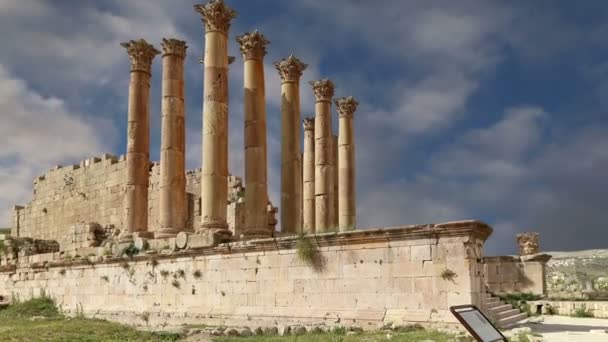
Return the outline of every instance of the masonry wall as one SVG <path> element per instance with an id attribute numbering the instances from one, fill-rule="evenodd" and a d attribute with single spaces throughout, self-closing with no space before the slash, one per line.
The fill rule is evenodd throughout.
<path id="1" fill-rule="evenodd" d="M 126 162 L 124 157 L 118 158 L 107 153 L 102 156 L 83 160 L 80 164 L 63 167 L 57 167 L 34 180 L 33 200 L 23 207 L 16 205 L 13 211 L 13 221 L 12 234 L 16 236 L 43 239 L 57 240 L 62 246 L 66 245 L 70 227 L 78 223 L 96 222 L 103 226 L 113 225 L 119 229 L 123 228 L 123 206 L 126 176 Z M 188 213 L 187 228 L 195 228 L 200 222 L 200 169 L 186 172 Z M 149 189 L 149 231 L 156 231 L 159 226 L 159 192 L 160 168 L 157 162 L 151 166 Z M 229 186 L 229 197 L 236 197 L 235 187 Z M 231 183 L 240 183 L 238 177 L 231 177 Z"/>
<path id="2" fill-rule="evenodd" d="M 481 259 L 482 245 L 492 229 L 475 221 L 452 224 L 321 234 L 308 239 L 319 248 L 319 263 L 306 263 L 296 256 L 296 237 L 257 240 L 221 245 L 214 248 L 165 254 L 136 256 L 132 261 L 113 258 L 101 258 L 96 263 L 56 261 L 41 263 L 33 259 L 20 261 L 16 269 L 9 266 L 0 267 L 0 294 L 25 299 L 45 293 L 56 299 L 61 308 L 68 313 L 82 312 L 87 316 L 141 325 L 178 324 L 272 325 L 279 324 L 356 324 L 368 330 L 386 322 L 431 324 L 437 326 L 455 326 L 456 322 L 449 311 L 449 306 L 472 303 L 480 306 L 484 292 Z M 454 272 L 456 276 L 445 278 L 445 269 Z M 45 255 L 27 257 L 43 260 Z"/>
<path id="3" fill-rule="evenodd" d="M 548 258 L 542 257 L 545 255 L 539 255 L 540 257 L 523 260 L 519 257 L 509 256 L 487 257 L 483 258 L 486 285 L 489 291 L 496 294 L 521 293 L 531 293 L 543 296 L 546 292 L 545 277 L 545 269 Z"/>

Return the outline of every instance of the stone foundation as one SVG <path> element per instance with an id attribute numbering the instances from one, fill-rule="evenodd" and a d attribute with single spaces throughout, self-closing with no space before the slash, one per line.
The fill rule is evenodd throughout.
<path id="1" fill-rule="evenodd" d="M 149 251 L 129 259 L 110 257 L 93 257 L 62 261 L 60 252 L 25 257 L 16 264 L 0 266 L 0 295 L 23 300 L 45 294 L 55 299 L 62 310 L 69 314 L 83 313 L 88 317 L 97 317 L 136 325 L 189 324 L 227 325 L 328 324 L 358 325 L 366 329 L 373 329 L 385 323 L 418 323 L 440 327 L 457 327 L 457 322 L 448 310 L 451 305 L 472 304 L 480 306 L 484 293 L 483 267 L 481 263 L 483 243 L 493 230 L 486 225 L 475 220 L 441 224 L 320 234 L 304 237 L 319 250 L 304 262 L 297 254 L 298 237 L 271 238 L 229 243 L 200 249 Z"/>

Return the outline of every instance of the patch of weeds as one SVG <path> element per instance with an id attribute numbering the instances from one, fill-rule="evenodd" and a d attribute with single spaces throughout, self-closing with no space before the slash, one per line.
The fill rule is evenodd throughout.
<path id="1" fill-rule="evenodd" d="M 227 294 L 223 291 L 220 291 L 220 293 L 223 297 L 224 296 Z"/>
<path id="2" fill-rule="evenodd" d="M 101 277 L 101 279 L 107 282 L 109 282 L 109 277 L 106 275 L 105 275 Z"/>
<path id="3" fill-rule="evenodd" d="M 0 317 L 8 318 L 11 317 L 27 317 L 40 316 L 48 318 L 61 317 L 59 312 L 53 299 L 44 295 L 43 296 L 31 299 L 20 303 L 16 302 L 10 305 L 5 309 L 0 312 Z"/>
<path id="4" fill-rule="evenodd" d="M 584 318 L 589 318 L 594 317 L 593 313 L 589 311 L 585 308 L 578 308 L 580 309 L 576 309 L 572 315 L 573 317 Z"/>
<path id="5" fill-rule="evenodd" d="M 153 259 L 150 261 L 152 268 L 156 268 L 154 267 L 158 266 L 159 263 L 157 259 Z"/>
<path id="6" fill-rule="evenodd" d="M 150 313 L 148 312 L 142 312 L 142 313 L 138 315 L 147 325 L 149 322 Z"/>
<path id="7" fill-rule="evenodd" d="M 457 275 L 454 271 L 451 270 L 446 268 L 441 273 L 442 280 L 443 279 L 447 281 L 453 281 L 454 279 Z"/>
<path id="8" fill-rule="evenodd" d="M 142 287 L 142 288 L 144 291 L 148 291 L 148 285 L 146 284 L 145 283 Z"/>
<path id="9" fill-rule="evenodd" d="M 174 274 L 174 277 L 177 278 L 185 278 L 185 271 L 182 269 L 177 270 Z"/>
<path id="10" fill-rule="evenodd" d="M 59 272 L 60 275 L 64 276 L 66 274 L 66 270 L 65 269 L 61 269 Z"/>
<path id="11" fill-rule="evenodd" d="M 418 331 L 424 331 L 425 329 L 421 325 L 417 324 L 410 324 L 406 325 L 402 325 L 396 326 L 394 330 L 397 332 L 402 333 L 406 333 Z"/>
<path id="12" fill-rule="evenodd" d="M 181 286 L 180 282 L 176 279 L 174 279 L 171 284 L 174 287 L 178 289 L 182 288 L 181 287 Z"/>
<path id="13" fill-rule="evenodd" d="M 193 277 L 196 279 L 200 279 L 202 276 L 202 272 L 199 270 L 195 270 L 193 273 Z"/>
<path id="14" fill-rule="evenodd" d="M 128 270 L 130 267 L 128 262 L 125 261 L 121 263 L 121 267 L 126 270 Z"/>
<path id="15" fill-rule="evenodd" d="M 167 278 L 169 274 L 169 271 L 165 270 L 161 270 L 160 273 L 160 274 L 163 278 Z"/>
<path id="16" fill-rule="evenodd" d="M 124 255 L 128 256 L 131 260 L 136 254 L 140 253 L 140 250 L 136 247 L 135 247 L 134 243 L 132 243 L 128 245 L 130 246 L 125 247 L 122 252 L 121 254 Z"/>

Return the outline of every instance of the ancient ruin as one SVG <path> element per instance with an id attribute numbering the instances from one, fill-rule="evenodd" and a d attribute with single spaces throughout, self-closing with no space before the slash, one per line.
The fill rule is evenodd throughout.
<path id="1" fill-rule="evenodd" d="M 58 166 L 35 179 L 33 198 L 27 205 L 14 207 L 12 231 L 0 260 L 0 296 L 25 299 L 45 294 L 53 297 L 65 312 L 136 324 L 166 324 L 276 325 L 280 324 L 355 324 L 369 330 L 390 322 L 454 327 L 458 323 L 448 310 L 451 305 L 474 304 L 493 312 L 486 300 L 487 272 L 499 273 L 508 267 L 484 260 L 483 244 L 493 231 L 487 224 L 473 220 L 386 228 L 358 229 L 356 207 L 355 112 L 359 103 L 350 95 L 335 100 L 338 118 L 337 136 L 332 126 L 335 85 L 329 78 L 311 82 L 315 104 L 314 118 L 300 118 L 300 79 L 307 66 L 292 54 L 274 64 L 281 78 L 281 196 L 279 208 L 269 202 L 264 56 L 271 45 L 258 30 L 236 36 L 244 64 L 244 181 L 228 170 L 229 64 L 234 60 L 228 54 L 230 26 L 237 13 L 220 0 L 194 6 L 204 23 L 204 76 L 202 140 L 202 168 L 186 171 L 184 68 L 187 42 L 173 38 L 162 38 L 162 82 L 160 163 L 150 161 L 149 107 L 150 103 L 151 65 L 160 51 L 142 39 L 124 43 L 131 65 L 128 103 L 127 154 L 119 157 L 108 154 L 87 159 L 76 165 Z M 511 261 L 533 266 L 535 281 L 543 277 L 544 257 L 536 256 Z M 537 236 L 520 236 L 522 256 L 538 253 Z M 307 259 L 296 252 L 303 242 L 309 246 Z M 501 318 L 507 324 L 521 317 L 510 316 Z M 277 230 L 277 211 L 281 216 L 281 228 Z"/>

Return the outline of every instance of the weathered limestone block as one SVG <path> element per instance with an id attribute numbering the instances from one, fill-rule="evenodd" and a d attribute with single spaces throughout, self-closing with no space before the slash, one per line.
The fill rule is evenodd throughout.
<path id="1" fill-rule="evenodd" d="M 519 248 L 519 252 L 521 256 L 530 255 L 539 253 L 540 249 L 539 244 L 539 233 L 531 232 L 527 232 L 523 233 L 517 234 L 517 240 Z"/>

